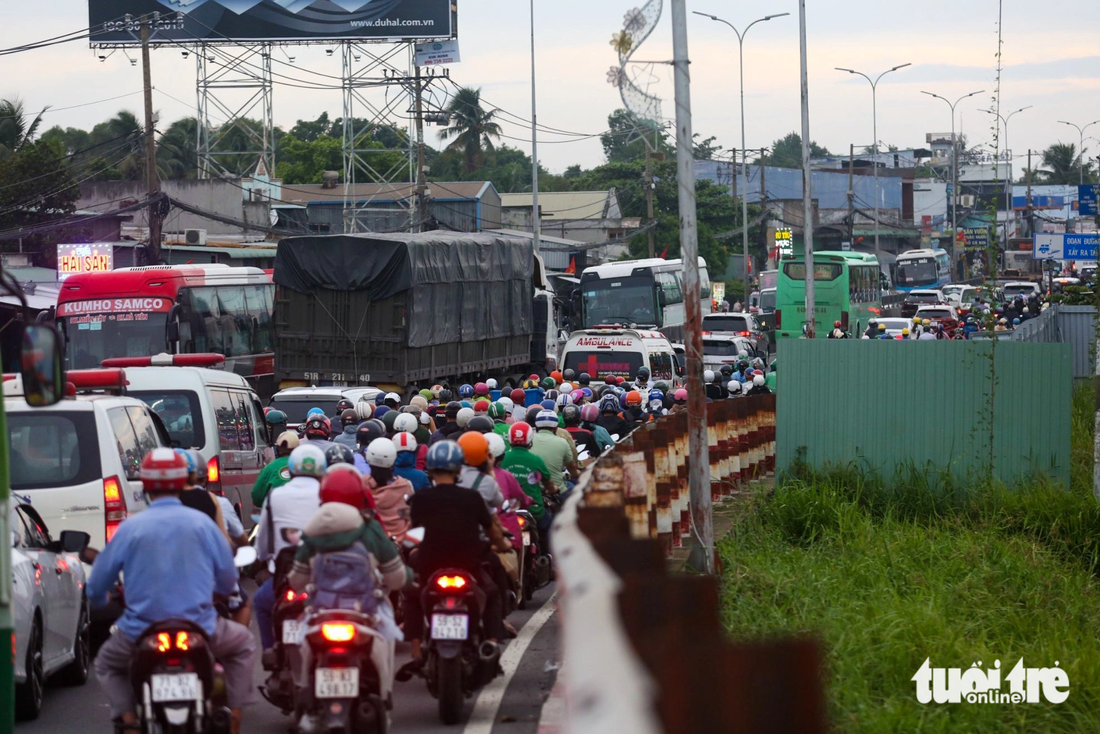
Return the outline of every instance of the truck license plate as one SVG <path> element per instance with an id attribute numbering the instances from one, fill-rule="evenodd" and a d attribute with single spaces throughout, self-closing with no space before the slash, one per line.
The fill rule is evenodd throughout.
<path id="1" fill-rule="evenodd" d="M 315 696 L 321 699 L 344 698 L 357 698 L 359 694 L 359 668 L 317 668 L 315 672 Z"/>
<path id="2" fill-rule="evenodd" d="M 468 640 L 468 625 L 469 619 L 467 615 L 432 614 L 432 639 L 439 640 Z"/>
<path id="3" fill-rule="evenodd" d="M 282 640 L 283 644 L 298 645 L 300 641 L 301 621 L 296 620 L 284 620 L 282 628 Z"/>
<path id="4" fill-rule="evenodd" d="M 184 701 L 194 701 L 201 700 L 201 686 L 198 673 L 183 673 L 179 674 L 155 674 L 151 676 L 152 701 L 157 702 Z"/>

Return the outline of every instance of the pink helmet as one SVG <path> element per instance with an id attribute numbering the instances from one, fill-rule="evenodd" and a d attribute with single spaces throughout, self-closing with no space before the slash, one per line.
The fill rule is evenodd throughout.
<path id="1" fill-rule="evenodd" d="M 486 382 L 477 382 L 474 387 L 474 391 L 476 395 L 489 395 L 489 388 Z"/>
<path id="2" fill-rule="evenodd" d="M 584 422 L 595 422 L 599 419 L 600 415 L 598 406 L 589 402 L 581 408 L 581 420 Z"/>
<path id="3" fill-rule="evenodd" d="M 687 390 L 683 388 L 678 388 L 673 394 L 674 402 L 679 403 L 686 403 L 688 396 Z"/>

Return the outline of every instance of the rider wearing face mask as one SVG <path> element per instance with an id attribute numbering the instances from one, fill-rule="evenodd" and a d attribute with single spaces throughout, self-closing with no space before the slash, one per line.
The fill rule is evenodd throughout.
<path id="1" fill-rule="evenodd" d="M 411 483 L 403 477 L 394 474 L 393 468 L 397 458 L 397 450 L 391 438 L 376 438 L 366 449 L 365 458 L 371 470 L 367 483 L 377 507 L 376 516 L 383 526 L 388 536 L 401 539 L 409 528 L 409 508 L 406 500 L 413 495 L 413 489 Z"/>

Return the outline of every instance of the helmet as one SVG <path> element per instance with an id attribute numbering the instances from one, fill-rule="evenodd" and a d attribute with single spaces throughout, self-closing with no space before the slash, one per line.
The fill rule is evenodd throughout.
<path id="1" fill-rule="evenodd" d="M 841 321 L 837 320 L 835 321 L 834 322 L 834 328 L 841 328 Z"/>
<path id="2" fill-rule="evenodd" d="M 930 319 L 925 318 L 927 319 L 923 319 L 922 324 L 924 326 L 929 326 L 931 323 Z"/>
<path id="3" fill-rule="evenodd" d="M 265 421 L 268 425 L 277 426 L 281 425 L 285 426 L 287 422 L 287 416 L 283 411 L 268 407 L 270 408 L 265 409 Z"/>
<path id="4" fill-rule="evenodd" d="M 538 407 L 548 410 L 555 411 L 557 405 L 554 400 L 546 399 L 541 402 Z"/>
<path id="5" fill-rule="evenodd" d="M 463 450 L 455 441 L 443 440 L 429 447 L 426 457 L 426 471 L 443 471 L 457 474 L 465 460 L 465 455 Z"/>
<path id="6" fill-rule="evenodd" d="M 764 368 L 764 362 L 762 358 L 758 357 L 752 361 L 753 368 L 758 371 L 762 371 Z"/>
<path id="7" fill-rule="evenodd" d="M 314 415 L 319 415 L 324 416 L 324 410 L 319 407 L 312 407 L 307 411 L 306 416 L 307 421 Z"/>
<path id="8" fill-rule="evenodd" d="M 686 403 L 688 396 L 687 390 L 683 388 L 678 388 L 673 394 L 673 398 L 674 402 L 678 404 L 682 404 Z M 735 380 L 730 382 L 736 382 Z"/>
<path id="9" fill-rule="evenodd" d="M 342 411 L 341 416 L 341 425 L 346 426 L 359 423 L 359 419 L 357 411 L 351 408 L 349 408 Z"/>
<path id="10" fill-rule="evenodd" d="M 431 387 L 430 390 L 431 395 L 438 400 L 444 388 L 440 385 L 436 384 Z"/>
<path id="11" fill-rule="evenodd" d="M 553 379 L 556 384 L 560 384 L 563 380 L 563 375 L 561 371 L 556 370 L 549 372 L 549 379 Z"/>
<path id="12" fill-rule="evenodd" d="M 353 409 L 354 407 L 351 401 L 347 398 L 343 398 L 339 400 L 336 406 L 336 414 L 342 414 L 346 410 Z"/>
<path id="13" fill-rule="evenodd" d="M 508 414 L 512 413 L 516 405 L 514 401 L 509 397 L 503 394 L 497 402 L 503 406 Z"/>
<path id="14" fill-rule="evenodd" d="M 306 438 L 319 438 L 327 441 L 331 436 L 331 424 L 328 418 L 321 415 L 315 415 L 307 421 L 305 432 Z"/>
<path id="15" fill-rule="evenodd" d="M 590 403 L 583 406 L 580 410 L 581 420 L 589 423 L 596 422 L 599 418 L 600 412 L 598 406 Z"/>
<path id="16" fill-rule="evenodd" d="M 535 405 L 528 408 L 524 418 L 525 422 L 532 426 L 534 426 L 538 414 L 544 410 L 544 407 L 540 405 Z"/>
<path id="17" fill-rule="evenodd" d="M 902 333 L 903 335 L 908 336 L 910 333 L 909 329 L 907 328 L 903 328 Z"/>
<path id="18" fill-rule="evenodd" d="M 1018 325 L 1021 323 L 1021 320 L 1018 318 L 1014 318 L 1012 322 L 1013 326 Z"/>
<path id="19" fill-rule="evenodd" d="M 281 455 L 287 455 L 291 451 L 298 447 L 300 442 L 297 434 L 292 431 L 284 431 L 277 437 L 275 445 Z"/>
<path id="20" fill-rule="evenodd" d="M 727 388 L 731 395 L 740 394 L 742 390 L 742 383 L 736 380 L 732 380 L 728 383 Z"/>
<path id="21" fill-rule="evenodd" d="M 415 433 L 418 427 L 418 421 L 416 416 L 410 413 L 397 414 L 392 424 L 392 430 L 395 432 L 404 432 Z"/>
<path id="22" fill-rule="evenodd" d="M 515 404 L 515 405 L 524 406 L 526 401 L 526 393 L 521 389 L 517 388 L 512 390 L 510 397 Z"/>
<path id="23" fill-rule="evenodd" d="M 569 394 L 574 390 L 574 386 L 570 382 L 565 382 L 560 385 L 559 389 L 561 393 L 565 394 Z"/>
<path id="24" fill-rule="evenodd" d="M 160 447 L 146 454 L 142 462 L 140 476 L 146 490 L 161 491 L 182 491 L 187 484 L 188 476 L 188 464 L 184 457 L 172 449 Z"/>
<path id="25" fill-rule="evenodd" d="M 653 390 L 649 392 L 648 401 L 651 406 L 654 402 L 658 403 L 663 404 L 664 397 L 664 393 L 658 390 Z"/>
<path id="26" fill-rule="evenodd" d="M 378 420 L 369 420 L 360 424 L 357 430 L 356 437 L 357 444 L 361 449 L 367 447 L 374 439 L 385 436 L 385 430 Z"/>
<path id="27" fill-rule="evenodd" d="M 534 435 L 534 431 L 530 424 L 521 421 L 513 424 L 509 430 L 509 443 L 513 446 L 529 447 L 533 445 Z"/>
<path id="28" fill-rule="evenodd" d="M 608 393 L 601 398 L 599 408 L 602 413 L 610 412 L 615 413 L 619 411 L 619 399 L 612 393 Z"/>
<path id="29" fill-rule="evenodd" d="M 759 387 L 765 385 L 766 380 L 763 374 L 756 374 L 753 378 L 753 386 Z"/>
<path id="30" fill-rule="evenodd" d="M 374 406 L 367 399 L 361 399 L 357 404 L 356 409 L 360 422 L 370 419 L 372 417 L 374 410 Z"/>
<path id="31" fill-rule="evenodd" d="M 504 438 L 498 434 L 494 433 L 490 433 L 485 436 L 486 437 L 491 455 L 498 459 L 504 456 L 507 447 Z"/>
<path id="32" fill-rule="evenodd" d="M 193 484 L 199 482 L 200 474 L 200 469 L 203 465 L 201 456 L 195 451 L 191 449 L 175 448 L 174 451 L 182 457 L 187 465 L 188 477 L 188 482 Z M 201 479 L 205 479 L 204 475 Z"/>
<path id="33" fill-rule="evenodd" d="M 642 366 L 637 373 L 637 378 L 643 380 L 647 380 L 650 376 L 650 370 L 646 367 Z"/>
<path id="34" fill-rule="evenodd" d="M 445 388 L 440 391 L 439 398 L 438 398 L 441 404 L 445 404 L 451 402 L 453 399 L 453 393 L 449 388 Z"/>
<path id="35" fill-rule="evenodd" d="M 459 412 L 462 408 L 462 405 L 456 401 L 452 401 L 447 403 L 444 409 L 444 414 L 448 420 L 454 420 Z"/>
<path id="36" fill-rule="evenodd" d="M 385 469 L 392 468 L 396 460 L 397 451 L 393 441 L 388 438 L 382 437 L 373 440 L 368 446 L 365 452 L 365 459 L 368 465 Z"/>
<path id="37" fill-rule="evenodd" d="M 715 373 L 711 370 L 706 370 L 704 373 L 704 383 L 710 383 L 714 382 L 715 378 Z"/>
<path id="38" fill-rule="evenodd" d="M 563 421 L 566 426 L 578 426 L 581 420 L 581 409 L 575 405 L 570 404 L 563 407 L 562 412 L 562 417 Z"/>
<path id="39" fill-rule="evenodd" d="M 428 407 L 430 398 L 426 397 L 422 394 L 417 394 L 411 398 L 408 407 L 415 407 L 425 411 Z M 421 393 L 428 392 L 429 391 L 421 391 Z"/>
<path id="40" fill-rule="evenodd" d="M 535 422 L 535 427 L 539 429 L 555 429 L 559 427 L 557 414 L 549 410 L 542 410 L 537 414 Z"/>
<path id="41" fill-rule="evenodd" d="M 594 394 L 591 388 L 587 387 L 583 387 L 579 390 L 585 397 L 585 398 L 590 400 Z"/>
<path id="42" fill-rule="evenodd" d="M 288 470 L 292 476 L 308 476 L 318 478 L 323 477 L 327 464 L 325 455 L 319 447 L 307 443 L 293 450 L 288 460 Z"/>
<path id="43" fill-rule="evenodd" d="M 498 384 L 497 380 L 493 378 L 486 379 L 486 384 L 489 390 L 494 390 L 498 388 Z"/>
<path id="44" fill-rule="evenodd" d="M 921 322 L 921 318 L 917 316 L 914 316 L 913 321 L 914 324 L 920 324 Z"/>
<path id="45" fill-rule="evenodd" d="M 585 372 L 581 372 L 578 378 L 578 383 L 582 386 L 587 386 L 591 383 L 591 378 L 589 374 Z"/>
<path id="46" fill-rule="evenodd" d="M 562 373 L 565 380 L 570 381 L 574 379 L 575 375 L 575 371 L 571 369 L 567 369 Z"/>
<path id="47" fill-rule="evenodd" d="M 473 402 L 469 400 L 460 400 L 460 406 L 463 408 L 468 408 L 473 409 Z"/>
<path id="48" fill-rule="evenodd" d="M 459 415 L 454 416 L 454 420 L 456 424 L 459 424 L 459 428 L 464 428 L 470 425 L 470 419 L 477 415 L 472 408 L 463 408 L 459 410 Z"/>
<path id="49" fill-rule="evenodd" d="M 877 319 L 873 318 L 872 318 L 868 321 L 869 326 L 873 328 L 877 326 Z"/>
<path id="50" fill-rule="evenodd" d="M 374 401 L 376 406 L 380 406 L 383 405 L 386 395 L 380 391 L 375 396 Z"/>
<path id="51" fill-rule="evenodd" d="M 571 393 L 562 393 L 557 397 L 556 402 L 556 406 L 562 407 L 572 405 L 574 401 Z"/>
<path id="52" fill-rule="evenodd" d="M 474 410 L 478 415 L 487 414 L 489 410 L 490 403 L 485 400 L 478 400 L 473 407 Z"/>
<path id="53" fill-rule="evenodd" d="M 489 417 L 495 421 L 499 420 L 501 421 L 505 420 L 508 411 L 503 402 L 494 402 L 489 406 L 488 413 Z"/>
<path id="54" fill-rule="evenodd" d="M 743 357 L 739 359 L 738 366 L 738 370 L 743 371 L 747 369 L 750 365 L 747 359 L 747 354 Z"/>
<path id="55" fill-rule="evenodd" d="M 632 390 L 625 394 L 625 405 L 634 406 L 640 405 L 642 401 L 640 391 Z M 713 374 L 710 378 L 713 379 Z"/>
<path id="56" fill-rule="evenodd" d="M 555 379 L 551 376 L 543 379 L 540 384 L 543 389 L 548 390 L 555 389 L 557 383 Z"/>
<path id="57" fill-rule="evenodd" d="M 325 475 L 321 482 L 319 495 L 321 503 L 337 502 L 355 507 L 359 511 L 365 510 L 366 504 L 366 495 L 361 478 L 352 472 L 340 471 Z"/>
<path id="58" fill-rule="evenodd" d="M 325 450 L 326 465 L 329 467 L 341 463 L 354 465 L 354 455 L 350 448 L 344 445 L 334 443 Z"/>
<path id="59" fill-rule="evenodd" d="M 877 325 L 877 327 L 879 331 L 884 332 L 886 331 L 886 325 L 881 323 Z"/>
<path id="60" fill-rule="evenodd" d="M 474 387 L 468 384 L 464 384 L 459 387 L 458 393 L 460 398 L 468 398 L 474 395 Z"/>
<path id="61" fill-rule="evenodd" d="M 528 389 L 533 389 L 539 387 L 539 381 L 537 376 L 533 376 L 524 380 L 522 384 L 523 388 Z"/>
<path id="62" fill-rule="evenodd" d="M 732 375 L 733 371 L 732 365 L 724 364 L 720 369 L 720 374 L 728 379 Z"/>
<path id="63" fill-rule="evenodd" d="M 493 432 L 494 428 L 494 421 L 486 415 L 477 415 L 469 421 L 466 427 L 468 432 L 475 432 L 481 434 Z"/>
<path id="64" fill-rule="evenodd" d="M 489 458 L 489 448 L 488 441 L 484 435 L 478 432 L 472 431 L 468 431 L 460 436 L 457 440 L 458 444 L 464 452 L 464 463 L 470 466 L 478 467 L 484 464 Z"/>
<path id="65" fill-rule="evenodd" d="M 383 402 L 388 405 L 392 408 L 396 408 L 400 405 L 401 399 L 398 393 L 390 392 L 385 394 Z"/>
<path id="66" fill-rule="evenodd" d="M 395 431 L 395 424 L 396 420 L 401 414 L 395 411 L 390 410 L 383 414 L 381 420 L 388 435 Z"/>
<path id="67" fill-rule="evenodd" d="M 556 404 L 556 400 L 562 393 L 555 389 L 547 390 L 544 396 L 544 400 L 548 400 Z"/>
<path id="68" fill-rule="evenodd" d="M 489 389 L 487 383 L 483 382 L 479 382 L 474 385 L 474 395 L 488 395 Z"/>
<path id="69" fill-rule="evenodd" d="M 416 452 L 419 448 L 418 443 L 414 435 L 410 432 L 400 431 L 394 436 L 392 440 L 397 452 Z"/>

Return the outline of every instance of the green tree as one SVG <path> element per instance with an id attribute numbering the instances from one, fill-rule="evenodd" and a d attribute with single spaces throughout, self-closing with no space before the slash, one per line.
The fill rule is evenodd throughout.
<path id="1" fill-rule="evenodd" d="M 38 140 L 21 144 L 16 151 L 7 153 L 0 164 L 0 231 L 57 220 L 73 213 L 80 193 L 70 168 L 64 159 L 64 154 L 58 143 Z M 39 264 L 48 267 L 56 262 L 56 244 L 62 233 L 44 233 L 23 238 L 22 244 L 24 251 L 39 252 Z M 0 241 L 5 250 L 18 246 L 16 240 Z"/>
<path id="2" fill-rule="evenodd" d="M 294 134 L 287 134 L 283 140 L 280 152 L 276 159 L 276 174 L 287 184 L 322 183 L 322 173 L 329 170 L 341 171 L 343 167 L 343 150 L 341 141 L 328 135 L 321 135 L 310 141 L 299 140 Z"/>
<path id="3" fill-rule="evenodd" d="M 617 109 L 608 116 L 608 131 L 599 136 L 608 163 L 644 159 L 646 140 L 659 152 L 669 156 L 675 154 L 675 148 L 669 143 L 665 130 L 655 127 L 652 123 L 638 119 L 633 113 L 624 109 Z"/>
<path id="4" fill-rule="evenodd" d="M 802 168 L 802 143 L 800 135 L 796 132 L 792 132 L 772 143 L 770 153 L 765 154 L 764 161 L 766 165 L 790 168 Z M 810 151 L 812 157 L 822 157 L 831 155 L 827 148 L 819 145 L 811 140 Z"/>
<path id="5" fill-rule="evenodd" d="M 459 89 L 448 105 L 447 110 L 451 117 L 451 123 L 440 132 L 440 139 L 452 141 L 448 148 L 454 148 L 462 151 L 464 163 L 464 172 L 471 173 L 482 163 L 486 150 L 493 150 L 493 140 L 498 139 L 502 131 L 496 120 L 496 110 L 485 110 L 480 103 L 480 90 L 464 87 Z"/>
<path id="6" fill-rule="evenodd" d="M 702 141 L 699 141 L 700 134 L 696 133 L 692 136 L 696 139 L 693 144 L 693 157 L 697 160 L 714 160 L 716 156 L 723 150 L 723 146 L 719 145 L 715 145 L 716 137 L 712 136 Z"/>
<path id="7" fill-rule="evenodd" d="M 71 155 L 77 151 L 87 149 L 90 144 L 90 135 L 88 131 L 79 128 L 54 126 L 44 132 L 39 139 L 56 145 L 66 155 Z"/>
<path id="8" fill-rule="evenodd" d="M 96 158 L 88 166 L 96 171 L 94 180 L 140 180 L 145 174 L 145 159 L 144 128 L 133 113 L 123 110 L 110 119 L 94 126 L 90 132 L 89 145 L 100 146 L 95 149 Z"/>
<path id="9" fill-rule="evenodd" d="M 48 108 L 45 108 L 32 119 L 28 118 L 23 102 L 19 98 L 0 100 L 0 159 L 12 155 L 33 142 L 44 114 Z"/>
<path id="10" fill-rule="evenodd" d="M 1041 171 L 1045 184 L 1078 185 L 1081 177 L 1081 161 L 1076 146 L 1071 143 L 1064 143 L 1060 142 L 1052 145 L 1043 151 L 1041 160 L 1045 169 Z M 1084 180 L 1092 180 L 1091 164 L 1085 163 Z"/>
<path id="11" fill-rule="evenodd" d="M 198 159 L 196 148 L 197 142 L 198 120 L 194 117 L 185 117 L 171 123 L 157 141 L 157 152 L 158 168 L 167 174 L 168 179 L 192 179 L 197 177 Z"/>

